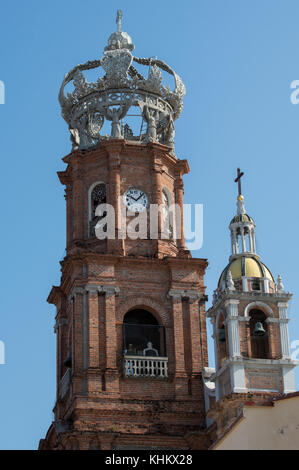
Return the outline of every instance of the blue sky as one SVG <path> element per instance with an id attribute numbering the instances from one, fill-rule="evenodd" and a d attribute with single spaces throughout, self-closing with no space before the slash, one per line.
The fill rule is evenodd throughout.
<path id="1" fill-rule="evenodd" d="M 0 366 L 0 449 L 35 449 L 50 425 L 55 397 L 55 361 L 54 308 L 45 302 L 52 285 L 60 282 L 59 261 L 64 256 L 65 240 L 65 205 L 63 189 L 55 172 L 65 168 L 61 158 L 71 150 L 66 124 L 61 117 L 57 96 L 64 74 L 77 64 L 101 57 L 109 35 L 115 30 L 115 15 L 118 7 L 124 10 L 123 29 L 130 34 L 135 45 L 135 55 L 141 57 L 157 56 L 172 66 L 183 79 L 187 89 L 183 113 L 176 124 L 176 153 L 179 158 L 188 158 L 191 171 L 185 178 L 185 202 L 204 204 L 204 245 L 192 255 L 209 259 L 206 281 L 210 298 L 230 254 L 228 223 L 235 212 L 237 187 L 233 181 L 238 166 L 245 172 L 243 186 L 247 211 L 256 221 L 257 248 L 261 258 L 275 276 L 282 275 L 286 289 L 294 294 L 290 307 L 290 340 L 299 339 L 298 231 L 299 107 L 290 103 L 290 83 L 299 78 L 299 3 L 295 0 L 170 0 L 145 2 L 135 1 L 65 0 L 46 2 L 29 0 L 5 2 L 1 6 L 0 51 L 0 78 L 6 85 L 6 104 L 0 106 L 1 194 L 3 222 L 1 234 L 2 289 L 0 323 L 0 338 L 6 345 L 6 364 Z M 299 374 L 297 370 L 297 390 L 299 386 Z"/>

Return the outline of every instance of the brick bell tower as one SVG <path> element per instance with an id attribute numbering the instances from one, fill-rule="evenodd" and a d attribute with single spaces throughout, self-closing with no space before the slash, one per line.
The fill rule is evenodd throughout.
<path id="1" fill-rule="evenodd" d="M 174 120 L 180 115 L 185 88 L 179 76 L 163 60 L 138 58 L 131 55 L 134 48 L 130 35 L 122 31 L 121 14 L 118 10 L 116 32 L 110 36 L 102 58 L 73 68 L 65 77 L 59 95 L 63 116 L 69 126 L 73 149 L 63 160 L 67 165 L 66 171 L 58 172 L 59 179 L 65 187 L 67 214 L 67 253 L 61 264 L 61 284 L 52 288 L 47 301 L 57 308 L 55 330 L 57 341 L 57 396 L 54 410 L 55 418 L 45 438 L 40 441 L 39 449 L 188 449 L 205 447 L 205 413 L 202 371 L 208 365 L 206 332 L 204 275 L 207 264 L 206 259 L 193 259 L 185 246 L 183 231 L 179 237 L 177 227 L 183 227 L 183 177 L 189 170 L 187 161 L 177 159 L 174 149 Z M 153 204 L 162 207 L 157 216 L 157 236 L 151 236 L 150 217 Z M 88 82 L 82 72 L 91 69 L 104 70 L 95 83 Z M 116 211 L 112 237 L 107 217 L 108 205 Z M 174 90 L 164 86 L 162 72 L 174 80 Z M 146 234 L 136 237 L 141 225 L 147 222 Z M 65 89 L 71 82 L 74 88 L 66 96 Z M 121 214 L 124 208 L 128 210 L 124 223 Z M 147 73 L 147 79 L 142 75 L 141 66 Z M 174 203 L 176 208 L 174 213 L 169 210 Z"/>
<path id="2" fill-rule="evenodd" d="M 289 340 L 287 309 L 292 295 L 284 290 L 281 276 L 275 281 L 271 272 L 262 262 L 256 252 L 255 233 L 255 221 L 246 213 L 243 194 L 241 192 L 240 178 L 243 174 L 238 170 L 239 193 L 237 200 L 237 213 L 230 222 L 231 244 L 232 252 L 228 264 L 221 274 L 217 288 L 214 292 L 213 304 L 206 314 L 212 321 L 215 356 L 215 370 L 210 369 L 206 382 L 206 406 L 208 413 L 208 423 L 211 423 L 211 419 L 217 422 L 218 434 L 223 430 L 224 423 L 237 416 L 240 411 L 240 405 L 246 403 L 252 405 L 268 404 L 271 398 L 294 392 L 295 388 L 294 369 L 298 362 L 291 359 Z"/>

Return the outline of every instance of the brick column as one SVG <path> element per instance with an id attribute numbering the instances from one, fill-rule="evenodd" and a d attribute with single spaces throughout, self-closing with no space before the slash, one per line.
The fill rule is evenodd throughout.
<path id="1" fill-rule="evenodd" d="M 106 339 L 106 375 L 105 373 L 106 391 L 111 392 L 119 393 L 119 372 L 117 366 L 117 359 L 118 355 L 117 340 L 116 311 L 116 307 L 115 296 L 119 292 L 119 288 L 115 286 L 103 286 L 102 289 L 105 295 Z"/>
<path id="2" fill-rule="evenodd" d="M 73 209 L 72 213 L 73 217 L 73 240 L 82 240 L 84 237 L 83 223 L 84 219 L 84 208 L 83 191 L 84 193 L 83 177 L 82 170 L 78 167 L 73 168 L 73 182 L 72 201 L 72 205 Z"/>
<path id="3" fill-rule="evenodd" d="M 82 331 L 82 317 L 84 288 L 75 287 L 72 292 L 73 300 L 73 315 L 72 346 L 73 344 L 72 353 L 72 368 L 74 374 L 81 373 L 83 366 L 83 355 L 82 340 L 83 336 Z"/>
<path id="4" fill-rule="evenodd" d="M 182 178 L 180 174 L 177 174 L 176 177 L 174 185 L 175 197 L 175 203 L 179 206 L 180 210 L 180 217 L 177 219 L 180 230 L 177 236 L 181 237 L 177 239 L 177 246 L 180 251 L 184 251 L 185 249 L 184 223 L 184 218 L 183 197 L 184 192 L 183 187 L 183 182 Z M 177 214 L 176 217 L 178 217 Z"/>
<path id="5" fill-rule="evenodd" d="M 279 359 L 281 355 L 282 351 L 281 350 L 281 343 L 280 339 L 281 337 L 279 333 L 280 329 L 280 323 L 279 319 L 275 318 L 268 317 L 266 321 L 268 329 L 268 339 L 269 355 L 269 359 Z M 284 325 L 287 327 L 287 324 Z"/>
<path id="6" fill-rule="evenodd" d="M 98 294 L 98 290 L 97 286 L 86 286 L 86 290 L 88 293 L 88 301 L 89 323 L 89 327 L 88 331 L 89 335 L 89 368 L 99 368 L 99 315 Z"/>
<path id="7" fill-rule="evenodd" d="M 182 303 L 182 292 L 173 289 L 169 291 L 169 296 L 172 298 L 173 316 L 174 349 L 175 365 L 175 375 L 174 380 L 175 390 L 176 396 L 182 395 L 186 395 L 188 393 L 187 378 L 185 363 L 184 338 L 183 310 Z"/>
<path id="8" fill-rule="evenodd" d="M 156 161 L 156 154 L 154 154 L 154 157 L 152 167 L 152 189 L 151 200 L 153 204 L 157 204 L 159 207 L 162 203 L 162 187 L 161 174 L 162 170 L 161 169 L 161 165 L 160 161 Z M 162 238 L 161 237 L 162 221 L 161 213 L 162 212 L 158 211 L 158 239 Z"/>
<path id="9" fill-rule="evenodd" d="M 195 296 L 189 295 L 188 298 L 188 307 L 190 322 L 190 332 L 189 334 L 191 346 L 192 368 L 192 375 L 197 375 L 201 372 L 202 368 L 201 345 L 200 319 L 199 311 L 198 296 L 194 295 Z"/>
<path id="10" fill-rule="evenodd" d="M 63 366 L 63 362 L 66 358 L 66 357 L 68 346 L 66 343 L 66 326 L 68 322 L 67 318 L 63 317 L 61 317 L 57 319 L 54 329 L 55 334 L 56 332 L 57 343 L 56 341 L 57 347 L 57 383 L 59 383 L 60 379 L 61 379 L 63 374 L 62 373 L 65 366 Z"/>
<path id="11" fill-rule="evenodd" d="M 121 226 L 120 221 L 120 217 L 119 198 L 121 194 L 120 175 L 120 166 L 121 162 L 120 155 L 123 143 L 119 141 L 107 143 L 106 148 L 108 153 L 109 169 L 109 175 L 108 198 L 107 202 L 113 206 L 115 213 L 115 239 L 108 239 L 107 242 L 108 252 L 118 254 L 124 254 L 124 244 L 122 238 Z"/>
<path id="12" fill-rule="evenodd" d="M 71 185 L 68 185 L 65 190 L 66 210 L 66 238 L 67 242 L 66 244 L 67 248 L 69 248 L 72 242 L 73 236 L 73 207 L 72 202 L 73 194 Z"/>

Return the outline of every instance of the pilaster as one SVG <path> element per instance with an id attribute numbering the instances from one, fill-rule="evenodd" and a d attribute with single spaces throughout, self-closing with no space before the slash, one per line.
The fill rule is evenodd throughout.
<path id="1" fill-rule="evenodd" d="M 175 390 L 176 396 L 185 395 L 187 394 L 187 376 L 185 366 L 184 336 L 183 335 L 184 330 L 183 319 L 182 292 L 173 290 L 169 291 L 169 295 L 172 299 L 173 319 L 174 348 L 175 358 Z"/>
<path id="2" fill-rule="evenodd" d="M 118 347 L 117 342 L 116 317 L 116 302 L 115 297 L 120 290 L 115 286 L 103 286 L 101 289 L 105 296 L 105 310 L 106 332 L 106 371 L 105 378 L 106 388 L 107 392 L 114 393 L 118 394 L 119 390 L 119 374 L 117 366 Z"/>

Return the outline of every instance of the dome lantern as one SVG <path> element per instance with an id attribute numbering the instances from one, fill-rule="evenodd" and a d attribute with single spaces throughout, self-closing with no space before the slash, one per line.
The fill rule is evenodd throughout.
<path id="1" fill-rule="evenodd" d="M 282 283 L 278 281 L 277 287 L 271 271 L 261 262 L 260 258 L 256 252 L 255 233 L 255 221 L 246 212 L 244 198 L 241 192 L 241 177 L 245 174 L 238 169 L 238 174 L 235 180 L 238 184 L 237 208 L 237 212 L 231 221 L 229 225 L 231 236 L 231 246 L 232 252 L 229 259 L 229 263 L 223 271 L 220 277 L 217 290 L 215 292 L 215 301 L 218 297 L 221 292 L 235 291 L 250 292 L 263 292 L 267 293 L 276 291 L 278 289 L 282 291 L 284 287 L 281 288 Z"/>
<path id="2" fill-rule="evenodd" d="M 245 174 L 238 169 L 238 175 L 235 180 L 238 184 L 237 210 L 237 214 L 231 221 L 229 227 L 231 234 L 232 258 L 241 254 L 248 253 L 252 254 L 256 254 L 255 233 L 255 223 L 253 219 L 246 213 L 244 199 L 243 195 L 241 193 L 241 177 Z"/>

